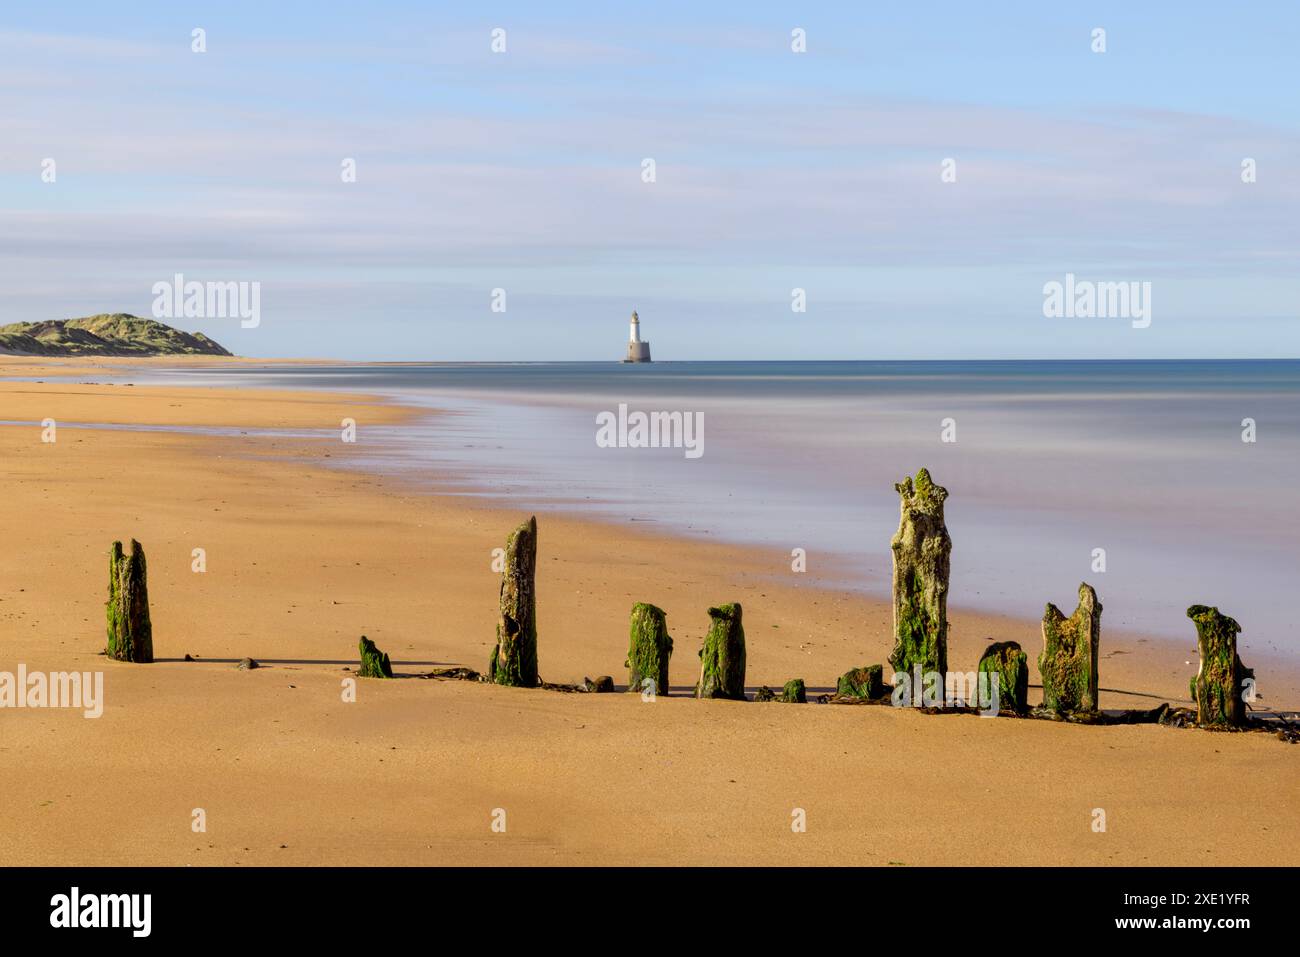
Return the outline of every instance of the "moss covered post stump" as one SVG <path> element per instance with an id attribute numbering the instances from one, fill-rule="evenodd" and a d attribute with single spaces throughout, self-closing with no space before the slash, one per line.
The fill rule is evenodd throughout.
<path id="1" fill-rule="evenodd" d="M 147 572 L 145 554 L 139 542 L 132 539 L 130 555 L 124 555 L 121 541 L 114 541 L 110 552 L 109 573 L 109 595 L 106 608 L 107 626 L 107 656 L 120 661 L 143 663 L 150 663 L 154 660 L 147 586 Z"/>
<path id="2" fill-rule="evenodd" d="M 870 700 L 875 700 L 885 696 L 886 692 L 883 680 L 883 665 L 876 664 L 852 669 L 838 678 L 836 694 L 840 696 Z"/>
<path id="3" fill-rule="evenodd" d="M 537 639 L 535 613 L 535 580 L 537 529 L 535 517 L 531 517 L 508 536 L 499 602 L 500 614 L 497 630 L 497 644 L 489 663 L 487 680 L 496 684 L 521 687 L 536 687 L 539 683 L 537 657 Z"/>
<path id="4" fill-rule="evenodd" d="M 780 694 L 765 685 L 759 688 L 755 695 L 754 702 L 770 702 L 807 704 L 805 681 L 796 678 L 786 682 Z"/>
<path id="5" fill-rule="evenodd" d="M 637 602 L 632 608 L 630 620 L 630 642 L 625 666 L 629 669 L 628 692 L 644 692 L 648 690 L 654 694 L 667 694 L 669 687 L 669 665 L 674 643 L 666 630 L 666 613 L 654 605 Z M 653 687 L 648 689 L 643 684 L 648 680 L 653 682 Z"/>
<path id="6" fill-rule="evenodd" d="M 360 677 L 385 678 L 392 678 L 393 674 L 388 654 L 380 651 L 374 642 L 363 635 L 359 642 L 359 648 L 361 663 L 358 673 Z"/>
<path id="7" fill-rule="evenodd" d="M 701 674 L 696 690 L 696 699 L 712 698 L 745 700 L 746 649 L 742 620 L 742 609 L 740 603 L 731 603 L 707 610 L 712 622 L 700 652 Z"/>
<path id="8" fill-rule="evenodd" d="M 1193 604 L 1186 613 L 1196 626 L 1200 661 L 1198 672 L 1190 681 L 1190 691 L 1197 710 L 1197 724 L 1224 727 L 1239 727 L 1247 723 L 1247 710 L 1244 686 L 1246 680 L 1254 677 L 1253 670 L 1245 667 L 1237 654 L 1237 636 L 1242 628 L 1234 619 L 1221 614 L 1216 608 Z"/>
<path id="9" fill-rule="evenodd" d="M 900 524 L 891 542 L 893 557 L 893 601 L 895 645 L 889 659 L 896 672 L 910 672 L 919 665 L 923 674 L 933 672 L 943 675 L 947 672 L 946 644 L 947 636 L 946 602 L 949 586 L 951 542 L 944 520 L 944 502 L 948 494 L 947 490 L 933 483 L 927 469 L 921 468 L 914 479 L 909 477 L 894 487 L 900 495 Z"/>
<path id="10" fill-rule="evenodd" d="M 801 679 L 796 678 L 786 682 L 783 688 L 782 693 L 777 700 L 786 703 L 791 703 L 806 704 L 807 702 L 805 682 Z"/>
<path id="11" fill-rule="evenodd" d="M 1079 604 L 1071 616 L 1067 619 L 1055 605 L 1048 602 L 1042 624 L 1044 647 L 1038 661 L 1043 687 L 1043 706 L 1059 713 L 1092 712 L 1098 709 L 1098 655 L 1102 607 L 1093 588 L 1084 582 L 1079 585 Z"/>
<path id="12" fill-rule="evenodd" d="M 1028 679 L 1027 656 L 1016 641 L 991 643 L 983 652 L 978 665 L 978 671 L 997 675 L 999 708 L 1021 714 L 1027 712 L 1027 697 Z M 992 694 L 991 677 L 988 691 Z"/>

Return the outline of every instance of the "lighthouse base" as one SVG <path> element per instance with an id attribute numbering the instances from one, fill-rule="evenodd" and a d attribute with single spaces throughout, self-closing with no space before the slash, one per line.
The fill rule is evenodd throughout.
<path id="1" fill-rule="evenodd" d="M 623 361 L 625 363 L 647 363 L 651 362 L 650 343 L 644 342 L 629 342 L 628 347 L 627 354 Z"/>

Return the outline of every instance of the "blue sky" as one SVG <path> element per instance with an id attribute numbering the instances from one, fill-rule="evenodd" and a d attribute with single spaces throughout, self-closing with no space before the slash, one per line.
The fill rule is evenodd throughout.
<path id="1" fill-rule="evenodd" d="M 7 5 L 0 19 L 0 322 L 68 317 L 107 310 L 150 314 L 153 283 L 172 278 L 261 283 L 262 323 L 254 330 L 227 319 L 177 321 L 247 355 L 393 359 L 607 359 L 622 355 L 628 313 L 636 307 L 658 358 L 922 358 L 1300 356 L 1300 6 L 1281 2 L 1229 7 L 1213 3 L 783 4 L 484 4 L 236 3 Z M 1152 282 L 1152 322 L 1044 318 L 1042 286 L 1069 273 L 1093 280 Z M 193 28 L 207 30 L 207 53 L 190 52 Z M 793 28 L 806 30 L 807 53 L 790 51 Z M 491 53 L 491 30 L 505 29 L 507 52 Z M 341 182 L 343 158 L 357 160 L 357 182 Z M 1256 160 L 1257 182 L 1241 183 L 1241 161 Z M 807 312 L 791 312 L 793 288 L 806 289 Z M 1106 53 L 1091 52 L 1093 28 L 1106 29 Z M 506 312 L 491 311 L 492 289 L 506 289 Z M 41 182 L 43 159 L 56 160 L 56 182 Z M 944 159 L 956 161 L 956 183 L 940 179 Z M 655 160 L 656 182 L 642 182 L 643 159 Z"/>

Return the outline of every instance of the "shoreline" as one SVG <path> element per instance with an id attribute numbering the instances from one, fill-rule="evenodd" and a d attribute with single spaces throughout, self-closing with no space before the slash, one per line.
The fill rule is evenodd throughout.
<path id="1" fill-rule="evenodd" d="M 0 426 L 10 496 L 0 568 L 4 668 L 103 670 L 106 696 L 101 719 L 42 709 L 1 712 L 0 772 L 15 784 L 0 835 L 15 863 L 71 864 L 554 863 L 1064 863 L 1296 863 L 1294 751 L 1264 734 L 1226 735 L 1142 725 L 1097 728 L 1051 722 L 903 713 L 911 709 L 767 705 L 687 700 L 710 604 L 736 600 L 745 606 L 750 688 L 803 677 L 812 696 L 850 668 L 886 660 L 891 642 L 890 603 L 818 587 L 814 573 L 782 581 L 772 553 L 548 514 L 539 519 L 539 658 L 544 679 L 564 683 L 609 673 L 622 685 L 630 604 L 649 600 L 668 611 L 674 694 L 647 705 L 636 695 L 570 695 L 442 681 L 359 682 L 357 703 L 343 704 L 338 691 L 362 633 L 375 640 L 402 673 L 461 664 L 482 672 L 494 640 L 498 581 L 490 555 L 528 512 L 410 486 L 403 478 L 333 468 L 340 448 L 312 441 L 62 428 L 55 446 L 42 446 L 37 427 Z M 89 402 L 101 418 L 236 417 L 247 428 L 342 415 L 362 398 L 317 393 L 289 402 L 274 390 L 233 390 L 218 397 L 167 389 L 60 386 L 19 390 L 56 419 Z M 112 539 L 139 538 L 148 552 L 156 664 L 126 665 L 103 659 L 104 556 Z M 1145 708 L 1186 699 L 1185 652 L 1107 630 L 1103 619 L 1101 685 L 1101 706 Z M 951 667 L 974 666 L 987 638 L 1019 640 L 1036 675 L 1039 623 L 951 608 Z M 1300 703 L 1299 686 L 1250 658 L 1270 708 Z M 134 821 L 106 835 L 95 810 L 111 802 L 135 808 Z M 918 815 L 932 822 L 901 857 L 886 835 L 914 832 Z M 1115 822 L 1111 839 L 1090 832 L 1089 810 L 1105 806 Z M 511 837 L 493 836 L 488 815 L 499 806 L 511 813 Z M 790 807 L 807 808 L 810 828 L 791 845 Z M 986 843 L 1012 816 L 1023 840 Z M 189 831 L 194 807 L 208 811 L 208 834 Z M 230 662 L 248 655 L 265 667 L 241 673 Z M 206 572 L 191 571 L 193 548 L 206 549 Z M 1221 794 L 1242 799 L 1224 819 Z"/>
<path id="2" fill-rule="evenodd" d="M 66 425 L 67 429 L 123 426 L 208 429 L 254 436 L 282 449 L 297 441 L 302 462 L 385 480 L 409 495 L 438 497 L 458 506 L 514 515 L 503 494 L 434 473 L 432 467 L 383 473 L 375 463 L 349 463 L 333 451 L 320 458 L 325 436 L 338 428 L 325 423 L 365 410 L 364 425 L 391 426 L 434 423 L 448 411 L 435 406 L 406 404 L 399 393 L 338 392 L 313 387 L 146 385 L 130 387 L 148 398 L 168 399 L 165 413 L 155 404 L 144 415 L 121 411 L 112 417 Z M 546 517 L 644 537 L 664 548 L 721 547 L 729 551 L 724 560 L 745 566 L 750 577 L 766 576 L 774 588 L 790 576 L 789 555 L 773 545 L 713 536 L 710 532 L 682 529 L 635 517 L 620 521 L 598 511 L 584 511 L 554 500 L 526 508 Z M 1161 633 L 1131 626 L 1103 627 L 1101 658 L 1132 653 L 1135 643 L 1183 648 L 1195 674 L 1195 632 L 1191 621 L 1182 622 L 1184 634 Z M 1031 640 L 1017 639 L 1033 659 L 1041 645 L 1040 613 L 981 605 L 950 598 L 950 614 L 997 621 L 997 631 L 1033 632 Z M 1288 710 L 1300 709 L 1300 656 L 1251 646 L 1249 634 L 1241 639 L 1242 654 L 1265 674 L 1285 674 Z M 813 571 L 793 579 L 799 586 L 820 590 L 828 600 L 857 598 L 889 610 L 888 581 L 877 588 L 853 586 L 845 574 L 820 575 Z M 6 356 L 0 356 L 0 397 L 9 409 L 26 409 L 34 423 L 43 401 L 28 390 L 13 390 Z M 79 382 L 77 392 L 93 398 L 91 403 L 70 401 L 67 407 L 82 411 L 102 398 L 122 398 L 124 385 Z M 185 365 L 274 364 L 313 363 L 317 360 L 246 360 L 241 358 L 185 357 L 194 359 Z M 140 366 L 173 367 L 172 356 L 148 360 L 110 356 L 106 363 L 128 371 Z M 1069 582 L 1056 594 L 1043 596 L 1034 609 L 1054 599 L 1063 609 L 1079 583 Z M 318 430 L 319 434 L 273 435 L 276 429 Z M 888 540 L 880 542 L 879 560 L 888 565 Z M 1187 702 L 1186 694 L 1171 696 L 1170 703 Z M 38 365 L 46 361 L 43 357 L 19 357 Z M 1097 589 L 1104 604 L 1106 596 L 1103 583 Z M 380 365 L 384 363 L 338 363 L 349 365 Z"/>
<path id="3" fill-rule="evenodd" d="M 425 367 L 413 372 L 374 366 L 185 370 L 130 378 L 140 384 L 237 385 L 375 391 L 452 416 L 444 425 L 370 431 L 366 444 L 382 471 L 432 467 L 463 490 L 622 521 L 625 516 L 647 517 L 691 536 L 805 549 L 827 568 L 834 562 L 846 587 L 889 597 L 888 554 L 874 548 L 897 528 L 899 467 L 927 465 L 954 491 L 949 509 L 957 539 L 952 568 L 964 601 L 982 609 L 1037 618 L 1063 584 L 1096 576 L 1099 552 L 1115 573 L 1100 579 L 1109 624 L 1178 640 L 1187 634 L 1186 610 L 1193 602 L 1218 606 L 1240 617 L 1248 645 L 1300 652 L 1286 609 L 1274 600 L 1300 569 L 1285 530 L 1297 512 L 1284 479 L 1300 444 L 1293 422 L 1300 386 L 1294 370 L 1230 370 L 1222 363 L 1180 373 L 1157 362 L 1152 374 L 1017 364 L 1011 373 L 974 364 L 848 363 L 842 375 L 816 365 L 776 362 L 642 367 L 633 375 L 611 363 Z M 708 455 L 689 463 L 677 452 L 608 452 L 594 442 L 591 422 L 625 401 L 647 409 L 693 411 L 708 420 Z M 1248 444 L 1226 412 L 1245 406 L 1270 425 L 1261 444 Z M 941 438 L 933 427 L 954 411 L 963 428 Z M 1254 501 L 1236 494 L 1243 468 L 1253 475 Z M 1139 403 L 1151 413 L 1128 415 Z"/>

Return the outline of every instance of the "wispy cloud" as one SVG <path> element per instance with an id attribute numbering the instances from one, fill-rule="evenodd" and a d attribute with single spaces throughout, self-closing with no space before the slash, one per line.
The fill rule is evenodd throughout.
<path id="1" fill-rule="evenodd" d="M 1124 105 L 979 102 L 958 84 L 946 98 L 925 90 L 866 91 L 850 65 L 785 82 L 786 59 L 754 72 L 755 59 L 789 57 L 788 32 L 742 25 L 674 43 L 671 23 L 654 39 L 577 26 L 551 31 L 510 27 L 508 55 L 491 55 L 487 27 L 462 26 L 404 37 L 389 27 L 348 37 L 217 31 L 207 55 L 189 53 L 187 30 L 167 39 L 0 30 L 0 107 L 8 134 L 0 150 L 1 279 L 10 303 L 37 311 L 52 289 L 70 290 L 47 311 L 66 312 L 73 288 L 116 288 L 129 299 L 148 277 L 201 268 L 276 283 L 327 312 L 357 305 L 329 290 L 373 288 L 394 313 L 413 317 L 444 288 L 491 281 L 492 269 L 540 289 L 541 269 L 569 277 L 572 309 L 605 308 L 610 276 L 630 268 L 663 290 L 696 290 L 701 269 L 723 277 L 711 298 L 743 303 L 771 294 L 770 277 L 816 276 L 844 307 L 880 310 L 881 277 L 853 285 L 868 270 L 892 268 L 901 276 L 953 269 L 951 284 L 931 280 L 908 301 L 905 281 L 890 293 L 898 311 L 943 292 L 954 313 L 974 308 L 996 312 L 998 297 L 1070 268 L 1090 268 L 1125 277 L 1263 279 L 1256 296 L 1231 287 L 1241 315 L 1277 316 L 1277 296 L 1295 290 L 1294 224 L 1300 216 L 1300 134 L 1284 122 L 1152 106 L 1136 94 Z M 706 47 L 736 67 L 736 79 L 693 88 L 680 70 Z M 1238 172 L 1244 156 L 1259 162 L 1259 182 L 1244 186 Z M 57 184 L 39 180 L 45 157 L 58 162 Z M 358 182 L 339 179 L 344 158 L 357 160 Z M 957 183 L 941 183 L 940 162 L 956 161 Z M 657 164 L 654 184 L 640 178 L 645 158 Z"/>

